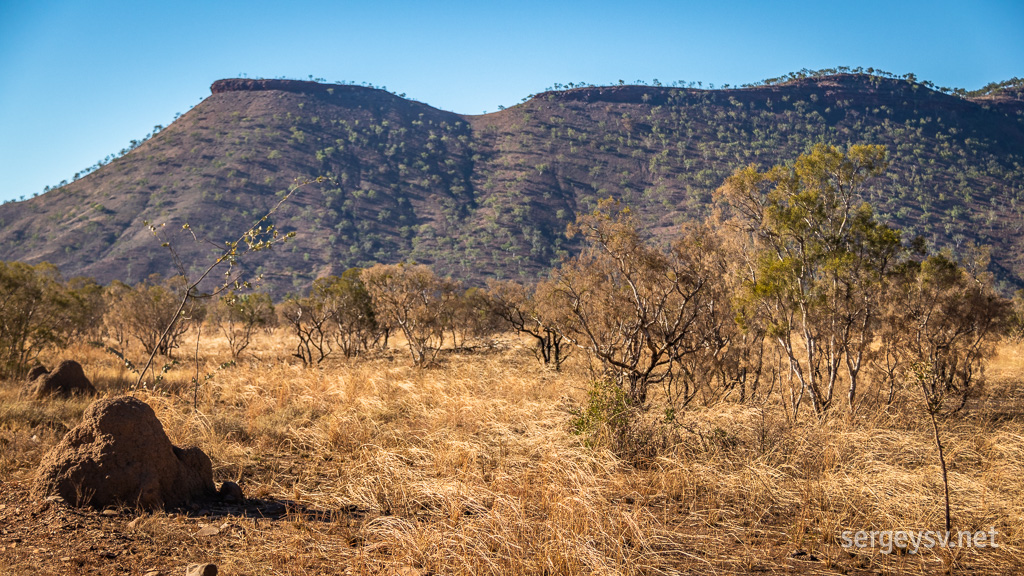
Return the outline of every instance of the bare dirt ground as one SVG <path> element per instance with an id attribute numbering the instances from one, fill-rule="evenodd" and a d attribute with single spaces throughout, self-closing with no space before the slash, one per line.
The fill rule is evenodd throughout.
<path id="1" fill-rule="evenodd" d="M 197 409 L 188 382 L 196 367 L 181 357 L 156 388 L 134 392 L 153 406 L 175 445 L 197 444 L 213 459 L 215 481 L 237 480 L 248 498 L 243 506 L 205 505 L 153 513 L 81 509 L 31 493 L 33 473 L 43 455 L 79 420 L 90 399 L 33 401 L 19 396 L 20 382 L 0 383 L 0 574 L 184 574 L 188 563 L 215 562 L 223 574 L 768 574 L 1009 574 L 1024 571 L 1020 545 L 1024 527 L 1024 356 L 1020 347 L 1007 345 L 989 366 L 987 390 L 967 415 L 942 423 L 948 452 L 955 529 L 997 530 L 999 548 L 934 550 L 885 554 L 878 547 L 850 551 L 840 545 L 843 530 L 939 530 L 943 524 L 939 475 L 929 426 L 909 398 L 895 407 L 868 405 L 852 416 L 844 406 L 822 421 L 802 412 L 795 421 L 774 394 L 765 400 L 693 406 L 671 423 L 638 428 L 636 442 L 654 447 L 639 457 L 614 451 L 599 430 L 577 435 L 573 415 L 585 405 L 590 374 L 578 361 L 557 373 L 544 368 L 526 348 L 514 343 L 472 353 L 445 354 L 437 368 L 413 369 L 401 350 L 367 359 L 332 361 L 322 367 L 304 368 L 289 361 L 286 335 L 265 336 L 238 365 L 222 368 L 227 346 L 215 338 L 203 341 Z M 79 360 L 103 396 L 127 393 L 131 376 L 109 354 L 84 346 L 46 357 L 48 365 L 67 357 Z"/>

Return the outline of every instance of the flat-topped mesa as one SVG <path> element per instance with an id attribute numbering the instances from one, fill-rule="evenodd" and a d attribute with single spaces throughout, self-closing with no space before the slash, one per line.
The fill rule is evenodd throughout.
<path id="1" fill-rule="evenodd" d="M 536 98 L 558 101 L 604 102 L 613 103 L 644 104 L 653 106 L 662 105 L 674 97 L 723 95 L 749 98 L 802 88 L 807 89 L 820 88 L 865 93 L 875 91 L 875 86 L 871 84 L 869 77 L 858 78 L 852 75 L 843 75 L 847 78 L 831 77 L 824 79 L 813 79 L 795 80 L 785 85 L 757 86 L 753 87 L 705 88 L 633 85 L 591 86 L 539 93 Z"/>
<path id="2" fill-rule="evenodd" d="M 785 97 L 794 100 L 823 98 L 827 105 L 833 105 L 841 101 L 855 100 L 862 106 L 888 106 L 894 108 L 908 108 L 912 110 L 973 108 L 964 99 L 937 91 L 903 79 L 885 78 L 863 74 L 838 74 L 828 76 L 797 79 L 777 84 L 721 88 L 693 88 L 635 85 L 593 86 L 546 92 L 536 95 L 535 99 L 559 102 L 608 103 L 639 104 L 653 106 L 695 98 L 707 101 L 722 98 L 746 104 Z"/>
<path id="3" fill-rule="evenodd" d="M 824 77 L 796 79 L 783 83 L 742 87 L 738 86 L 715 88 L 704 88 L 637 85 L 633 84 L 604 86 L 589 86 L 558 91 L 543 92 L 537 96 L 556 95 L 557 99 L 566 100 L 601 101 L 637 103 L 650 103 L 659 98 L 664 99 L 666 94 L 683 92 L 692 93 L 723 93 L 734 94 L 748 92 L 773 92 L 796 88 L 815 88 L 842 89 L 852 92 L 875 92 L 884 84 L 890 89 L 901 87 L 910 88 L 912 84 L 903 80 L 883 78 L 860 74 L 838 74 Z"/>
<path id="4" fill-rule="evenodd" d="M 282 91 L 298 93 L 335 95 L 341 93 L 351 94 L 356 93 L 364 94 L 380 92 L 378 89 L 360 86 L 337 84 L 323 84 L 311 81 L 272 79 L 254 79 L 234 78 L 217 80 L 211 86 L 211 94 L 217 94 L 230 92 L 251 91 Z"/>

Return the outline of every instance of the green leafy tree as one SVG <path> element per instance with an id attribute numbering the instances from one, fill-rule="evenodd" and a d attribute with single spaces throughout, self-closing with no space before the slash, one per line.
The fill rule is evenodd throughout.
<path id="1" fill-rule="evenodd" d="M 42 350 L 49 346 L 66 342 L 69 335 L 82 327 L 74 323 L 75 315 L 74 307 L 75 301 L 63 285 L 57 267 L 47 263 L 32 265 L 19 262 L 0 262 L 0 374 L 6 377 L 15 377 L 23 375 Z"/>
<path id="2" fill-rule="evenodd" d="M 833 404 L 834 390 L 844 368 L 848 379 L 848 401 L 855 404 L 858 378 L 878 326 L 878 294 L 885 277 L 897 261 L 901 252 L 899 232 L 877 222 L 869 205 L 860 200 L 860 190 L 867 180 L 882 173 L 887 165 L 887 153 L 883 146 L 852 146 L 845 151 L 833 146 L 819 145 L 789 166 L 776 166 L 763 173 L 752 166 L 736 171 L 718 191 L 731 209 L 735 223 L 748 239 L 747 250 L 756 255 L 746 275 L 745 298 L 767 320 L 770 336 L 782 347 L 801 386 L 801 398 L 806 394 L 817 414 L 823 414 Z"/>
<path id="3" fill-rule="evenodd" d="M 330 330 L 335 343 L 346 357 L 351 357 L 369 348 L 372 343 L 382 336 L 373 307 L 371 298 L 360 277 L 362 272 L 361 268 L 352 268 L 344 272 L 340 277 L 332 276 L 316 280 L 311 290 L 311 297 L 321 300 L 332 325 Z"/>
<path id="4" fill-rule="evenodd" d="M 295 355 L 307 365 L 320 363 L 338 349 L 348 358 L 368 349 L 373 343 L 386 340 L 386 328 L 378 322 L 371 297 L 361 279 L 362 269 L 352 267 L 340 276 L 328 276 L 315 280 L 306 297 L 299 298 L 293 297 L 286 300 L 280 308 L 281 317 L 292 329 L 298 340 L 298 346 Z"/>
<path id="5" fill-rule="evenodd" d="M 933 255 L 920 262 L 910 261 L 903 265 L 890 291 L 884 319 L 885 325 L 899 327 L 883 333 L 881 348 L 886 351 L 886 372 L 895 382 L 917 387 L 931 423 L 944 491 L 945 530 L 953 530 L 947 466 L 940 434 L 939 420 L 964 410 L 967 401 L 983 382 L 985 361 L 993 355 L 996 344 L 1012 314 L 1011 303 L 994 292 L 990 275 L 984 271 L 988 265 L 987 250 L 975 250 L 969 266 L 961 266 L 946 254 Z"/>

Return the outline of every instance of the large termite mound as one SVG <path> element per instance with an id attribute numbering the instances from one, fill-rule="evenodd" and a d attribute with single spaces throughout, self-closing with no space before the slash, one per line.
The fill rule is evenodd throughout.
<path id="1" fill-rule="evenodd" d="M 95 395 L 97 391 L 93 385 L 85 375 L 83 368 L 78 362 L 71 360 L 63 360 L 53 372 L 47 371 L 45 367 L 39 366 L 32 369 L 29 374 L 29 383 L 25 391 L 28 396 L 41 399 L 50 396 L 69 397 L 75 395 Z"/>
<path id="2" fill-rule="evenodd" d="M 124 505 L 148 509 L 181 506 L 197 499 L 215 496 L 216 492 L 212 476 L 212 465 L 208 456 L 196 447 L 178 448 L 171 443 L 153 409 L 146 403 L 131 397 L 115 397 L 96 401 L 85 410 L 81 423 L 66 434 L 59 444 L 44 457 L 37 474 L 35 489 L 40 496 L 55 494 L 76 505 L 98 507 Z"/>

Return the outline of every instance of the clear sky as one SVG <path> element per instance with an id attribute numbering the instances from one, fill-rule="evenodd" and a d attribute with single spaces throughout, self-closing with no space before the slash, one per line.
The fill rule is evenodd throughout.
<path id="1" fill-rule="evenodd" d="M 942 86 L 976 89 L 989 82 L 1024 76 L 1024 0 L 801 2 L 736 0 L 719 2 L 634 0 L 630 2 L 531 0 L 509 3 L 477 1 L 214 1 L 0 0 L 0 200 L 32 195 L 113 153 L 207 97 L 211 82 L 228 76 L 314 78 L 372 83 L 442 109 L 471 114 L 497 110 L 556 83 L 678 80 L 737 85 L 808 68 L 871 66 L 898 74 L 911 73 Z"/>

